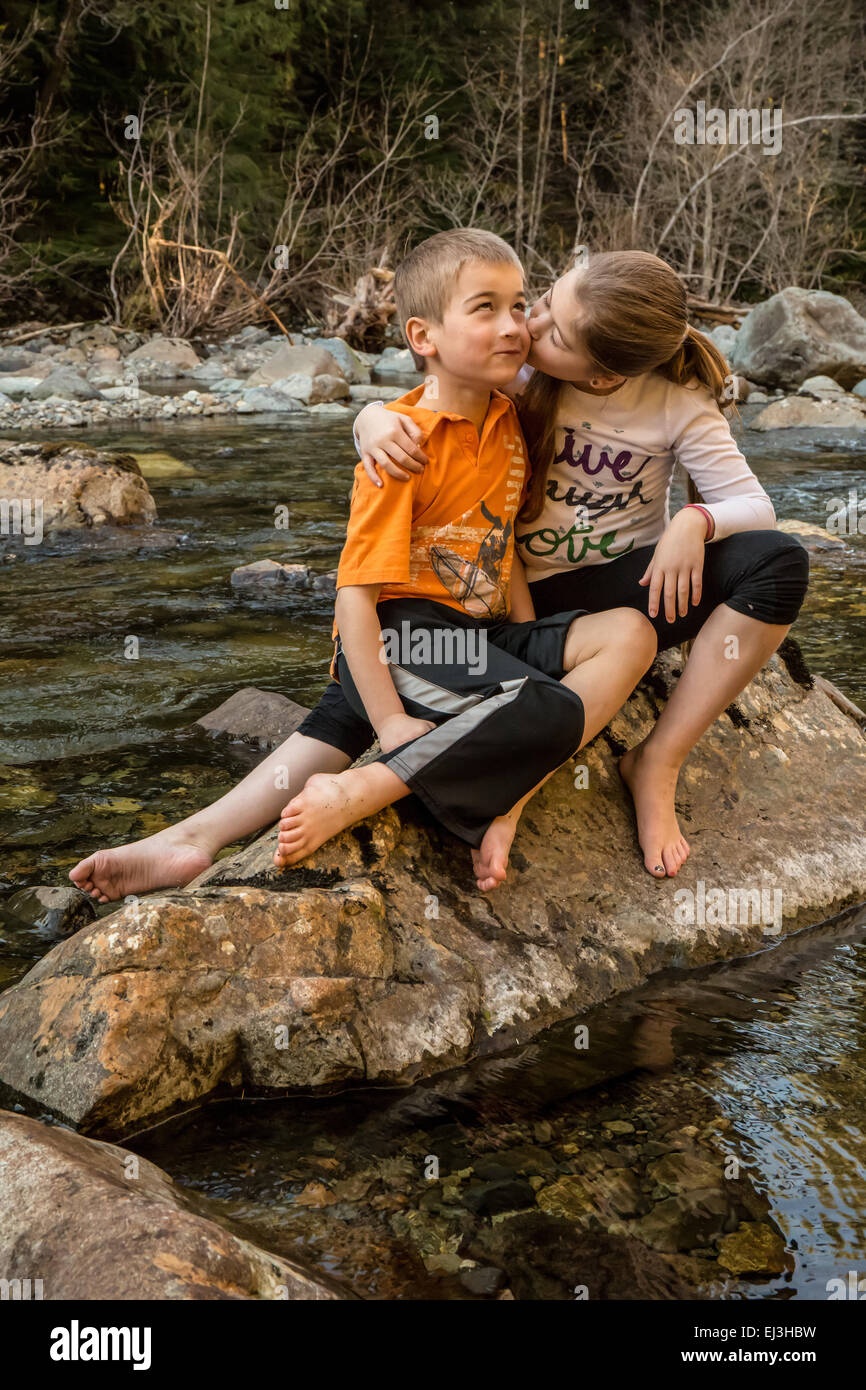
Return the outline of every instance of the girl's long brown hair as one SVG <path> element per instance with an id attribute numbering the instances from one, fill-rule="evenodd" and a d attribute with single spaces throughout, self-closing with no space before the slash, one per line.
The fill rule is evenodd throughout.
<path id="1" fill-rule="evenodd" d="M 571 333 L 580 337 L 597 368 L 630 378 L 654 370 L 678 385 L 694 384 L 708 389 L 721 409 L 728 402 L 726 387 L 730 369 L 724 357 L 709 338 L 688 324 L 686 290 L 676 272 L 662 259 L 640 250 L 596 254 L 580 272 Z M 530 486 L 520 517 L 525 521 L 534 520 L 542 510 L 548 471 L 553 460 L 557 403 L 563 383 L 536 370 L 517 404 L 528 448 L 531 477 Z M 699 496 L 690 479 L 689 496 L 693 501 Z"/>

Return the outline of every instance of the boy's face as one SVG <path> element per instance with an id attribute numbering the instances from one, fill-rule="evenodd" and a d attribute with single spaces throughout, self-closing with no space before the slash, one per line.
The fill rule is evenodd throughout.
<path id="1" fill-rule="evenodd" d="M 419 319 L 408 320 L 407 332 L 416 335 L 413 345 L 426 359 L 426 368 L 453 380 L 490 388 L 501 388 L 511 381 L 525 361 L 530 343 L 525 314 L 526 304 L 522 271 L 516 266 L 504 263 L 469 262 L 461 269 L 441 324 Z"/>

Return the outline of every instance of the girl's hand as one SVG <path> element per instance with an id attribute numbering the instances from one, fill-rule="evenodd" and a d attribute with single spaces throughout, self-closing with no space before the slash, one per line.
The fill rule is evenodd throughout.
<path id="1" fill-rule="evenodd" d="M 355 429 L 361 452 L 361 461 L 372 482 L 379 487 L 384 486 L 377 472 L 377 465 L 381 465 L 395 479 L 406 482 L 412 473 L 421 473 L 428 459 L 418 443 L 423 434 L 422 428 L 409 417 L 386 409 L 382 406 L 371 404 L 364 408 L 356 418 Z"/>
<path id="2" fill-rule="evenodd" d="M 386 753 L 430 731 L 436 727 L 432 722 L 413 717 L 405 713 L 390 716 L 383 722 L 378 732 L 381 750 Z"/>
<path id="3" fill-rule="evenodd" d="M 651 561 L 639 583 L 650 586 L 648 612 L 651 619 L 658 615 L 660 594 L 664 591 L 664 608 L 666 620 L 672 624 L 677 616 L 686 617 L 688 612 L 690 587 L 692 604 L 700 603 L 707 523 L 703 513 L 694 508 L 684 508 L 675 515 L 655 548 Z"/>

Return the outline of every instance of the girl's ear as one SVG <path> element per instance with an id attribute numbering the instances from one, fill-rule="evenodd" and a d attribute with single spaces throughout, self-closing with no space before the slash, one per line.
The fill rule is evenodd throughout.
<path id="1" fill-rule="evenodd" d="M 404 332 L 407 342 L 411 350 L 419 356 L 425 358 L 437 356 L 437 351 L 429 336 L 429 326 L 426 320 L 414 316 L 405 323 Z"/>

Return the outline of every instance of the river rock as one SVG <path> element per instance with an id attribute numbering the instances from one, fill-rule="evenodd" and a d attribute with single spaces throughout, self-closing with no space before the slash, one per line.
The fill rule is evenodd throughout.
<path id="1" fill-rule="evenodd" d="M 45 531 L 74 530 L 107 525 L 128 526 L 152 523 L 156 517 L 156 505 L 133 457 L 129 454 L 98 450 L 80 443 L 0 443 L 0 497 L 29 504 L 42 503 L 42 525 Z"/>
<path id="2" fill-rule="evenodd" d="M 296 590 L 309 588 L 310 582 L 310 571 L 304 564 L 281 563 L 267 558 L 237 568 L 232 572 L 230 580 L 232 587 L 237 589 L 283 586 Z"/>
<path id="3" fill-rule="evenodd" d="M 169 338 L 159 335 L 150 339 L 129 354 L 126 361 L 144 377 L 170 378 L 189 375 L 200 363 L 198 355 L 187 341 L 179 338 Z"/>
<path id="4" fill-rule="evenodd" d="M 290 699 L 275 692 L 266 692 L 253 687 L 247 687 L 235 693 L 213 710 L 196 721 L 196 725 L 214 734 L 257 744 L 269 751 L 283 742 L 298 728 L 308 711 Z"/>
<path id="5" fill-rule="evenodd" d="M 796 535 L 810 553 L 832 550 L 844 549 L 846 543 L 838 534 L 834 534 L 822 526 L 793 519 L 777 520 L 776 529 L 788 534 Z"/>
<path id="6" fill-rule="evenodd" d="M 95 919 L 97 913 L 92 899 L 75 888 L 48 886 L 30 886 L 14 893 L 0 905 L 0 916 L 14 925 L 34 928 L 48 936 L 70 935 Z"/>
<path id="7" fill-rule="evenodd" d="M 859 406 L 853 398 L 842 400 L 827 399 L 819 400 L 804 396 L 790 396 L 772 402 L 751 422 L 749 428 L 763 432 L 777 429 L 794 428 L 811 428 L 849 430 L 866 430 L 866 408 Z"/>
<path id="8" fill-rule="evenodd" d="M 738 334 L 732 351 L 731 366 L 751 380 L 771 386 L 795 387 L 810 377 L 825 373 L 847 389 L 866 375 L 866 321 L 845 298 L 827 292 L 793 287 L 781 291 L 753 309 Z"/>
<path id="9" fill-rule="evenodd" d="M 763 1223 L 755 1222 L 743 1222 L 736 1231 L 722 1238 L 719 1242 L 718 1264 L 735 1275 L 777 1274 L 783 1272 L 794 1261 L 786 1255 L 785 1243 L 780 1233 Z"/>
<path id="10" fill-rule="evenodd" d="M 77 372 L 68 367 L 62 367 L 52 372 L 31 394 L 33 399 L 38 400 L 54 397 L 59 397 L 65 400 L 87 400 L 99 398 L 99 390 Z"/>
<path id="11" fill-rule="evenodd" d="M 677 657 L 666 653 L 611 724 L 576 760 L 587 776 L 561 768 L 526 809 L 513 847 L 509 881 L 487 896 L 476 891 L 468 848 L 437 827 L 417 803 L 401 802 L 337 837 L 296 868 L 277 871 L 272 862 L 276 829 L 213 866 L 181 892 L 155 894 L 127 904 L 53 948 L 20 983 L 0 997 L 0 1078 L 6 1097 L 46 1110 L 87 1131 L 116 1135 L 222 1089 L 255 1091 L 410 1081 L 458 1066 L 476 1054 L 505 1049 L 662 971 L 747 955 L 866 896 L 866 735 L 815 683 L 791 640 L 701 740 L 681 777 L 679 805 L 692 853 L 676 879 L 650 880 L 636 848 L 631 808 L 617 771 L 616 754 L 646 737 L 676 677 Z M 819 808 L 832 806 L 832 834 Z"/>
<path id="12" fill-rule="evenodd" d="M 298 345 L 280 345 L 248 379 L 247 386 L 269 386 L 295 376 L 313 378 L 321 375 L 342 379 L 348 394 L 348 384 L 342 376 L 340 365 L 326 349 L 318 346 Z"/>
<path id="13" fill-rule="evenodd" d="M 278 393 L 309 406 L 345 399 L 349 400 L 350 388 L 344 378 L 339 375 L 320 374 L 313 376 L 298 373 L 277 380 L 272 384 L 271 393 Z"/>
<path id="14" fill-rule="evenodd" d="M 0 376 L 0 390 L 8 399 L 19 399 L 32 396 L 42 383 L 44 376 L 18 375 L 14 373 L 5 373 Z M 33 369 L 28 367 L 28 371 Z"/>
<path id="15" fill-rule="evenodd" d="M 378 358 L 375 365 L 378 372 L 396 374 L 419 374 L 409 348 L 399 348 L 392 346 L 385 349 Z"/>
<path id="16" fill-rule="evenodd" d="M 0 1111 L 0 1279 L 28 1281 L 41 1280 L 39 1294 L 45 1301 L 283 1299 L 336 1301 L 356 1297 L 331 1280 L 259 1247 L 219 1216 L 206 1200 L 176 1185 L 165 1172 L 137 1154 L 19 1115 Z"/>

